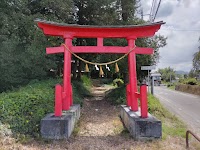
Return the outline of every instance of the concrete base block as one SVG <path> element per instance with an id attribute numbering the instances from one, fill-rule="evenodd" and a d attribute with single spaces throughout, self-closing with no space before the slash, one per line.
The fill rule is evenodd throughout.
<path id="1" fill-rule="evenodd" d="M 161 138 L 162 136 L 162 126 L 161 121 L 155 118 L 155 117 L 148 113 L 148 118 L 141 118 L 140 115 L 140 111 L 134 112 L 130 110 L 130 107 L 128 107 L 125 105 L 121 105 L 120 115 L 123 122 L 125 126 L 129 131 L 131 135 L 132 135 L 135 140 L 147 140 Z"/>
<path id="2" fill-rule="evenodd" d="M 80 105 L 76 105 L 78 104 L 71 106 L 70 110 L 68 111 L 63 112 L 62 116 L 60 117 L 56 117 L 55 118 L 54 113 L 47 114 L 41 121 L 41 127 L 40 132 L 41 130 L 41 135 L 43 138 L 50 139 L 60 139 L 69 138 L 73 131 L 74 127 L 76 123 L 80 117 Z"/>

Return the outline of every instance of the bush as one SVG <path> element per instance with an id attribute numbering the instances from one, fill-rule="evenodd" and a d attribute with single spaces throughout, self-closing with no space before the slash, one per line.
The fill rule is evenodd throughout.
<path id="1" fill-rule="evenodd" d="M 72 81 L 73 93 L 73 97 L 74 103 L 80 104 L 82 107 L 82 102 L 84 101 L 82 101 L 84 97 L 89 96 L 90 96 L 90 92 L 89 91 L 84 85 L 87 85 L 83 83 L 75 80 L 76 81 Z"/>
<path id="2" fill-rule="evenodd" d="M 167 83 L 167 87 L 175 86 L 174 85 L 174 83 Z"/>
<path id="3" fill-rule="evenodd" d="M 87 77 L 89 76 L 83 75 L 81 77 L 81 81 L 83 82 L 85 86 L 90 87 L 92 84 L 91 80 L 89 80 L 91 79 Z"/>
<path id="4" fill-rule="evenodd" d="M 116 86 L 117 85 L 119 87 L 123 85 L 124 85 L 124 81 L 122 79 L 116 78 L 118 79 L 113 80 L 113 85 Z"/>
<path id="5" fill-rule="evenodd" d="M 114 88 L 111 92 L 110 91 L 108 95 L 106 95 L 106 99 L 107 97 L 111 103 L 115 105 L 116 104 L 126 104 L 126 92 L 125 88 L 126 90 L 125 86 L 120 86 L 122 87 L 119 87 L 115 89 Z"/>
<path id="6" fill-rule="evenodd" d="M 21 88 L 17 91 L 16 92 L 2 93 L 0 96 L 0 118 L 3 123 L 9 124 L 11 129 L 15 132 L 18 133 L 29 134 L 33 136 L 35 136 L 39 135 L 39 127 L 41 118 L 45 116 L 45 114 L 52 112 L 53 112 L 54 104 L 54 85 L 59 81 L 57 80 L 48 80 L 40 83 L 38 82 L 39 83 L 30 84 L 25 87 Z"/>
<path id="7" fill-rule="evenodd" d="M 40 120 L 48 113 L 52 113 L 54 110 L 54 98 L 55 84 L 56 84 L 61 81 L 59 80 L 52 79 L 44 81 L 37 82 L 39 81 L 35 81 L 31 83 L 26 86 L 19 89 L 13 92 L 4 93 L 0 94 L 0 121 L 5 124 L 8 124 L 12 130 L 14 134 L 18 133 L 28 135 L 35 136 L 33 137 L 39 136 L 40 124 Z M 82 83 L 80 82 L 74 82 L 72 83 L 73 89 L 73 95 L 74 103 L 81 103 L 82 101 L 83 95 L 85 95 L 89 93 L 84 87 Z"/>
<path id="8" fill-rule="evenodd" d="M 183 84 L 194 85 L 198 85 L 198 81 L 194 78 L 186 78 L 188 79 L 183 79 L 179 81 L 179 82 Z"/>
<path id="9" fill-rule="evenodd" d="M 192 85 L 197 85 L 197 80 L 194 78 L 188 78 L 185 82 L 185 84 Z"/>

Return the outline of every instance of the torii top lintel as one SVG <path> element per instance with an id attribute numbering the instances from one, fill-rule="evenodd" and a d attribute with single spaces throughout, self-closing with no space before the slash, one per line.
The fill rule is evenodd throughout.
<path id="1" fill-rule="evenodd" d="M 160 28 L 161 24 L 165 24 L 163 21 L 152 23 L 141 25 L 135 25 L 115 26 L 99 26 L 81 25 L 69 24 L 57 23 L 38 19 L 34 21 L 36 21 L 39 27 L 43 30 L 44 34 L 54 36 L 60 36 L 64 38 L 77 38 L 75 37 L 82 38 L 110 38 L 127 38 L 125 39 L 134 38 L 152 37 Z"/>

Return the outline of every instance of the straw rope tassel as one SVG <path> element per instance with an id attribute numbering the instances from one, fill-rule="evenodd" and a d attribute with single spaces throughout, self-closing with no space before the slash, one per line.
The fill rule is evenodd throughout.
<path id="1" fill-rule="evenodd" d="M 115 73 L 118 73 L 119 72 L 119 68 L 117 63 L 115 63 Z"/>
<path id="2" fill-rule="evenodd" d="M 86 62 L 85 68 L 85 72 L 89 72 L 89 68 L 87 63 Z"/>
<path id="3" fill-rule="evenodd" d="M 104 73 L 101 65 L 100 64 L 100 68 L 99 75 L 100 77 L 104 75 Z"/>

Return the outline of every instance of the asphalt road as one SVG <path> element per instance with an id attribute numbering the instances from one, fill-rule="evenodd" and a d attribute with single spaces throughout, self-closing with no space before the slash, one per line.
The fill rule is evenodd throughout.
<path id="1" fill-rule="evenodd" d="M 192 130 L 194 133 L 198 133 L 200 136 L 200 96 L 189 94 L 172 90 L 171 90 L 164 86 L 157 86 L 155 87 L 154 88 L 154 94 L 167 109 L 174 114 L 180 118 L 188 125 L 188 129 Z"/>

